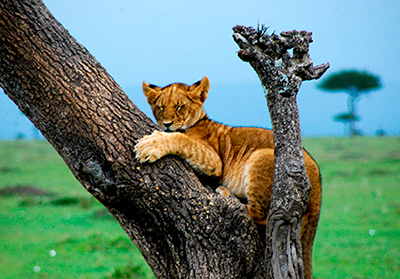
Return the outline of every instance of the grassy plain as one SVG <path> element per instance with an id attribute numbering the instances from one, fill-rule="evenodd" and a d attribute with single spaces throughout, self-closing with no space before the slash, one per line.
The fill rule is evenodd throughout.
<path id="1" fill-rule="evenodd" d="M 139 252 L 122 230 L 116 221 L 112 219 L 99 203 L 89 195 L 75 179 L 63 162 L 48 143 L 39 141 L 0 142 L 0 278 L 151 278 L 152 274 Z M 304 145 L 319 163 L 323 177 L 323 204 L 320 223 L 314 248 L 314 278 L 400 278 L 400 137 L 371 138 L 361 137 L 355 139 L 345 138 L 305 138 Z M 26 188 L 20 188 L 20 193 L 5 193 L 4 189 L 19 185 L 27 185 L 44 192 L 28 194 Z"/>
<path id="2" fill-rule="evenodd" d="M 320 221 L 313 256 L 315 267 L 314 272 L 316 278 L 400 278 L 400 137 L 377 138 L 359 137 L 357 138 L 325 138 L 305 139 L 304 145 L 316 159 L 321 169 L 323 180 L 323 202 Z"/>
<path id="3" fill-rule="evenodd" d="M 98 201 L 91 197 L 76 180 L 58 155 L 46 141 L 20 141 L 16 142 L 0 142 L 0 191 L 15 186 L 30 186 L 48 193 L 27 194 L 27 188 L 19 187 L 22 194 L 14 193 L 0 195 L 0 278 L 8 279 L 25 278 L 152 278 L 152 273 L 140 253 L 132 243 L 116 221 L 110 216 Z"/>

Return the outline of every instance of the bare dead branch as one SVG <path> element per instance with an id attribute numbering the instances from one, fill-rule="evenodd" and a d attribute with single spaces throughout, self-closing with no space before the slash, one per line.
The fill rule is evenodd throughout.
<path id="1" fill-rule="evenodd" d="M 263 27 L 257 30 L 252 27 L 235 26 L 233 37 L 239 47 L 238 56 L 244 61 L 249 62 L 258 75 L 260 79 L 265 92 L 274 132 L 275 152 L 275 163 L 274 182 L 271 205 L 267 221 L 266 255 L 265 260 L 268 267 L 268 278 L 305 278 L 311 278 L 311 268 L 304 270 L 302 259 L 302 249 L 300 239 L 300 229 L 303 216 L 305 212 L 311 188 L 305 167 L 296 96 L 303 80 L 317 79 L 329 68 L 329 64 L 324 64 L 314 67 L 309 54 L 309 45 L 312 41 L 312 33 L 304 31 L 292 31 L 282 32 L 279 36 L 275 34 L 269 36 Z M 292 49 L 292 55 L 288 51 Z"/>

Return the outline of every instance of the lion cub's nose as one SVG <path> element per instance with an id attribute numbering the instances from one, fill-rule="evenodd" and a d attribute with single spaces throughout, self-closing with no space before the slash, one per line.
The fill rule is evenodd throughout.
<path id="1" fill-rule="evenodd" d="M 173 121 L 169 122 L 163 122 L 163 125 L 168 129 L 173 123 Z"/>

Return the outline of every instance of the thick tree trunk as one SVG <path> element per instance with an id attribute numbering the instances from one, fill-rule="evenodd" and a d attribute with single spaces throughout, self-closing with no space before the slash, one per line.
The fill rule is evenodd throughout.
<path id="1" fill-rule="evenodd" d="M 275 148 L 275 166 L 271 204 L 267 220 L 266 255 L 265 259 L 268 270 L 268 278 L 304 278 L 304 270 L 302 260 L 302 251 L 300 239 L 300 230 L 303 216 L 306 208 L 311 186 L 307 175 L 304 161 L 298 109 L 296 99 L 297 94 L 303 80 L 318 79 L 328 68 L 330 64 L 324 64 L 314 67 L 309 55 L 309 43 L 312 42 L 311 33 L 300 31 L 282 32 L 280 37 L 276 35 L 268 36 L 264 26 L 259 26 L 257 31 L 253 27 L 235 26 L 233 36 L 240 48 L 238 54 L 241 59 L 250 63 L 258 75 L 262 83 L 265 93 L 273 127 Z M 293 49 L 293 55 L 289 54 L 288 49 Z"/>
<path id="2" fill-rule="evenodd" d="M 157 278 L 262 278 L 265 273 L 263 246 L 256 227 L 247 212 L 246 207 L 233 199 L 229 202 L 202 186 L 195 175 L 183 161 L 173 158 L 161 159 L 154 164 L 138 165 L 133 150 L 136 140 L 158 128 L 127 97 L 106 71 L 84 47 L 76 42 L 54 18 L 39 0 L 0 0 L 0 84 L 7 94 L 42 133 L 58 152 L 80 183 L 110 211 L 140 250 Z"/>

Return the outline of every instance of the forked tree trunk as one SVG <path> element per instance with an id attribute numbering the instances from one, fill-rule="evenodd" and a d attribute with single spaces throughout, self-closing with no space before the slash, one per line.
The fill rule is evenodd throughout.
<path id="1" fill-rule="evenodd" d="M 156 125 L 132 103 L 106 71 L 84 47 L 76 42 L 53 17 L 40 0 L 0 0 L 0 84 L 6 93 L 42 133 L 60 155 L 81 184 L 110 211 L 142 253 L 157 278 L 268 278 L 267 271 L 270 265 L 265 259 L 271 257 L 264 253 L 265 247 L 254 223 L 248 214 L 245 206 L 235 199 L 226 200 L 207 188 L 203 187 L 186 163 L 177 158 L 168 157 L 151 164 L 139 165 L 135 159 L 133 148 L 137 140 L 156 129 Z M 294 171 L 298 168 L 296 164 L 287 166 Z"/>
<path id="2" fill-rule="evenodd" d="M 300 231 L 302 218 L 305 212 L 311 187 L 306 171 L 303 154 L 303 150 L 296 96 L 303 80 L 318 79 L 329 68 L 329 64 L 324 64 L 314 67 L 309 54 L 309 45 L 312 41 L 311 34 L 305 31 L 298 31 L 282 32 L 279 36 L 275 35 L 267 36 L 265 26 L 258 26 L 258 31 L 251 27 L 235 26 L 233 36 L 240 48 L 238 54 L 241 59 L 250 63 L 261 80 L 270 113 L 274 133 L 275 153 L 275 165 L 271 203 L 267 221 L 266 255 L 264 259 L 272 265 L 267 264 L 268 274 L 267 278 L 304 278 L 304 271 L 300 238 Z M 289 54 L 288 49 L 293 49 L 293 55 Z"/>

